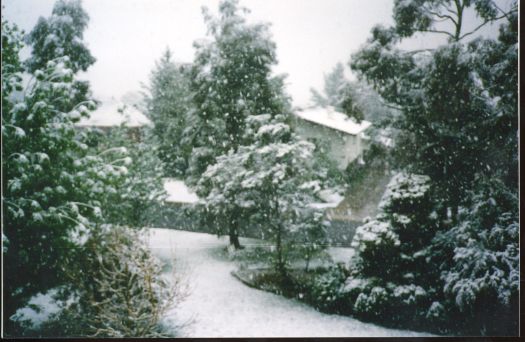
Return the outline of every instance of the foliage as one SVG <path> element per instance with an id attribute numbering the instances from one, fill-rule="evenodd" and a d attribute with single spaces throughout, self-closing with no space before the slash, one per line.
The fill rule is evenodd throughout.
<path id="1" fill-rule="evenodd" d="M 32 48 L 31 56 L 24 62 L 27 69 L 30 73 L 35 73 L 36 70 L 45 68 L 48 62 L 61 57 L 67 56 L 70 61 L 70 68 L 75 75 L 80 71 L 86 71 L 96 60 L 82 40 L 84 31 L 87 27 L 90 18 L 81 6 L 81 0 L 57 0 L 54 5 L 51 16 L 47 18 L 40 17 L 37 23 L 33 29 L 26 37 L 26 41 Z M 72 84 L 71 95 L 73 100 L 70 102 L 75 104 L 88 100 L 91 96 L 89 88 L 89 82 L 75 79 Z M 60 110 L 66 111 L 70 111 L 73 107 L 64 107 Z"/>
<path id="2" fill-rule="evenodd" d="M 348 276 L 348 272 L 342 265 L 337 265 L 329 268 L 325 271 L 315 276 L 309 287 L 309 299 L 317 308 L 340 314 L 348 313 L 347 308 L 347 295 L 342 291 L 343 283 Z"/>
<path id="3" fill-rule="evenodd" d="M 272 41 L 267 24 L 249 24 L 239 12 L 247 12 L 245 8 L 239 9 L 236 0 L 227 0 L 219 3 L 219 17 L 213 18 L 205 8 L 204 15 L 212 41 L 200 41 L 194 44 L 197 50 L 190 77 L 194 108 L 189 114 L 188 127 L 185 132 L 185 144 L 193 147 L 189 169 L 189 183 L 197 183 L 200 176 L 208 166 L 213 164 L 217 156 L 226 153 L 231 149 L 236 150 L 242 143 L 241 138 L 245 128 L 245 119 L 249 115 L 285 113 L 289 111 L 289 102 L 283 91 L 283 76 L 271 77 L 271 66 L 276 64 L 275 45 Z"/>
<path id="4" fill-rule="evenodd" d="M 147 90 L 146 99 L 147 114 L 154 124 L 153 133 L 159 144 L 158 155 L 164 164 L 164 175 L 171 177 L 183 177 L 187 168 L 191 147 L 182 143 L 183 132 L 186 127 L 187 114 L 191 107 L 189 83 L 189 77 L 190 65 L 178 64 L 173 61 L 171 51 L 167 49 L 151 73 L 149 86 Z"/>
<path id="5" fill-rule="evenodd" d="M 125 165 L 125 177 L 122 177 L 116 186 L 119 191 L 101 194 L 104 211 L 105 222 L 133 227 L 144 227 L 151 223 L 155 215 L 160 215 L 161 204 L 166 196 L 162 179 L 163 165 L 157 156 L 158 147 L 152 142 L 153 138 L 147 128 L 143 128 L 138 134 L 137 140 L 131 137 L 130 129 L 124 125 L 112 128 L 110 132 L 99 137 L 97 144 L 92 148 L 93 152 L 108 163 L 121 163 Z"/>
<path id="6" fill-rule="evenodd" d="M 215 218 L 234 216 L 237 220 L 230 219 L 230 229 L 236 229 L 241 220 L 260 225 L 276 245 L 275 263 L 280 272 L 284 272 L 286 261 L 286 250 L 292 246 L 293 240 L 287 243 L 287 240 L 303 229 L 321 229 L 322 221 L 303 218 L 316 218 L 309 214 L 313 209 L 307 205 L 313 202 L 316 190 L 319 186 L 312 173 L 308 171 L 314 145 L 305 141 L 299 140 L 288 125 L 284 123 L 284 116 L 278 115 L 273 118 L 269 115 L 248 116 L 247 122 L 246 139 L 254 142 L 249 145 L 240 146 L 236 152 L 231 151 L 217 158 L 217 163 L 209 167 L 202 177 L 196 192 L 204 199 L 207 211 Z M 312 224 L 316 227 L 306 227 Z"/>
<path id="7" fill-rule="evenodd" d="M 497 97 L 488 93 L 488 88 L 480 78 L 480 73 L 475 66 L 478 59 L 485 59 L 486 53 L 481 46 L 492 45 L 491 41 L 480 38 L 468 45 L 461 43 L 458 38 L 433 50 L 417 51 L 402 51 L 395 46 L 402 38 L 419 30 L 428 30 L 431 23 L 426 19 L 421 23 L 414 19 L 423 12 L 426 18 L 433 16 L 432 6 L 443 8 L 446 2 L 419 1 L 418 14 L 410 12 L 414 17 L 404 16 L 415 1 L 397 2 L 394 10 L 396 26 L 391 28 L 375 27 L 367 46 L 353 56 L 351 66 L 361 77 L 366 78 L 386 101 L 400 109 L 402 113 L 394 120 L 394 127 L 401 131 L 395 145 L 398 165 L 409 168 L 413 172 L 431 176 L 443 203 L 442 220 L 446 219 L 446 207 L 451 208 L 453 220 L 457 217 L 457 209 L 462 203 L 461 194 L 473 187 L 474 173 L 492 168 L 494 160 L 482 158 L 492 151 L 492 143 L 495 139 L 486 127 L 499 115 L 493 104 Z M 502 140 L 508 141 L 515 132 L 515 123 L 509 127 L 499 126 Z M 463 9 L 472 5 L 480 16 L 485 19 L 477 2 L 456 1 Z M 508 54 L 492 64 L 506 65 L 505 59 L 512 57 Z M 517 112 L 511 110 L 506 114 L 514 118 L 504 122 L 515 121 Z M 509 84 L 505 89 L 512 89 L 507 80 L 502 80 L 502 84 Z M 462 17 L 462 13 L 458 13 L 457 23 Z M 461 31 L 461 24 L 454 26 Z M 507 17 L 512 18 L 512 11 Z"/>
<path id="8" fill-rule="evenodd" d="M 314 89 L 311 89 L 313 103 L 320 107 L 332 106 L 338 111 L 343 113 L 359 122 L 365 119 L 377 125 L 384 119 L 393 114 L 390 109 L 384 105 L 376 92 L 369 86 L 362 82 L 352 82 L 345 78 L 343 65 L 339 62 L 329 74 L 325 75 L 323 94 Z"/>
<path id="9" fill-rule="evenodd" d="M 361 228 L 356 237 L 376 234 L 374 238 L 356 242 L 356 247 L 374 252 L 363 260 L 376 260 L 381 250 L 391 251 L 399 237 L 399 249 L 415 248 L 412 255 L 405 250 L 393 264 L 399 269 L 383 265 L 358 262 L 356 272 L 372 271 L 382 284 L 375 296 L 381 308 L 395 302 L 388 292 L 388 283 L 393 275 L 424 279 L 424 283 L 418 282 L 428 295 L 411 318 L 426 319 L 444 330 L 472 334 L 512 334 L 516 332 L 517 312 L 515 289 L 518 283 L 515 271 L 518 250 L 516 228 L 517 207 L 513 201 L 517 196 L 517 94 L 516 90 L 517 70 L 517 7 L 514 1 L 506 13 L 490 1 L 440 1 L 415 0 L 396 2 L 394 6 L 394 27 L 375 27 L 367 45 L 352 57 L 351 68 L 372 84 L 385 101 L 399 109 L 399 114 L 391 121 L 398 132 L 394 149 L 397 167 L 428 176 L 432 190 L 433 203 L 410 203 L 385 212 L 388 224 L 369 223 Z M 417 51 L 402 51 L 396 44 L 418 32 L 440 34 L 449 38 L 447 43 L 432 49 Z M 475 38 L 469 43 L 462 42 L 487 23 L 504 18 L 498 39 Z M 466 10 L 473 10 L 481 23 L 472 31 L 466 33 L 463 21 Z M 409 228 L 413 219 L 406 216 L 407 211 L 432 215 L 417 227 Z M 374 308 L 364 294 L 359 308 L 373 314 Z M 445 20 L 453 26 L 451 31 L 436 29 L 436 22 Z M 409 264 L 418 265 L 419 273 L 405 273 L 401 270 Z M 386 249 L 376 248 L 384 242 L 390 242 Z M 384 237 L 375 244 L 375 237 Z M 494 320 L 496 312 L 501 319 Z"/>
<path id="10" fill-rule="evenodd" d="M 94 234 L 87 243 L 89 254 L 82 257 L 85 263 L 80 282 L 75 283 L 75 289 L 80 299 L 75 307 L 70 308 L 69 314 L 73 314 L 89 328 L 80 335 L 104 337 L 163 337 L 161 326 L 162 315 L 178 300 L 182 298 L 183 293 L 176 282 L 170 285 L 170 281 L 164 280 L 161 276 L 161 266 L 158 260 L 153 257 L 137 231 L 122 227 L 113 226 Z"/>
<path id="11" fill-rule="evenodd" d="M 79 71 L 85 71 L 96 61 L 82 41 L 84 31 L 87 27 L 89 21 L 89 17 L 82 7 L 80 0 L 57 0 L 53 8 L 51 16 L 48 19 L 40 17 L 36 25 L 27 37 L 27 41 L 32 47 L 32 55 L 26 62 L 27 67 L 29 72 L 34 73 L 36 70 L 46 68 L 47 62 L 63 56 L 69 56 L 71 63 L 70 69 L 75 73 Z"/>
<path id="12" fill-rule="evenodd" d="M 53 303 L 59 310 L 51 314 L 49 318 L 38 325 L 30 320 L 20 322 L 24 327 L 22 336 L 39 337 L 147 337 L 166 337 L 172 335 L 175 331 L 167 331 L 163 326 L 162 318 L 164 313 L 178 304 L 186 295 L 185 289 L 177 276 L 172 279 L 164 279 L 161 275 L 161 265 L 158 259 L 154 258 L 144 241 L 144 231 L 140 232 L 136 230 L 121 226 L 102 225 L 98 227 L 85 244 L 86 252 L 79 256 L 72 262 L 83 264 L 81 269 L 75 267 L 66 272 L 71 281 L 68 286 L 53 290 Z M 17 318 L 22 319 L 23 315 Z"/>
<path id="13" fill-rule="evenodd" d="M 22 91 L 20 71 L 23 71 L 22 64 L 19 58 L 19 52 L 23 46 L 22 38 L 23 32 L 21 32 L 15 24 L 10 23 L 2 18 L 2 89 L 2 112 L 8 112 L 11 108 L 11 101 L 9 97 L 12 96 L 15 91 Z"/>
<path id="14" fill-rule="evenodd" d="M 346 295 L 353 307 L 350 311 L 359 317 L 389 324 L 401 324 L 408 319 L 414 320 L 414 328 L 423 321 L 430 302 L 429 296 L 439 285 L 439 272 L 428 272 L 429 265 L 427 259 L 428 247 L 437 230 L 436 217 L 433 211 L 433 205 L 430 178 L 423 176 L 399 173 L 391 180 L 380 204 L 380 212 L 376 218 L 357 228 L 352 245 L 357 251 L 351 262 L 351 275 L 347 279 L 341 292 Z"/>
<path id="15" fill-rule="evenodd" d="M 76 132 L 73 125 L 94 106 L 91 102 L 77 105 L 69 112 L 61 112 L 57 107 L 73 107 L 69 103 L 71 94 L 72 74 L 67 57 L 47 63 L 47 69 L 35 71 L 36 78 L 25 90 L 22 98 L 13 102 L 9 111 L 3 111 L 2 120 L 4 188 L 4 234 L 10 242 L 5 257 L 6 312 L 8 316 L 33 294 L 60 284 L 63 279 L 63 264 L 74 250 L 85 241 L 85 234 L 90 230 L 93 223 L 100 219 L 102 214 L 99 193 L 116 192 L 115 183 L 123 174 L 123 169 L 117 164 L 106 164 L 99 157 L 87 155 L 88 146 L 83 142 L 84 137 Z M 46 248 L 47 252 L 42 254 L 42 248 Z"/>
<path id="16" fill-rule="evenodd" d="M 455 227 L 436 236 L 431 260 L 441 266 L 440 270 L 446 307 L 450 308 L 447 317 L 468 317 L 464 322 L 474 321 L 476 324 L 465 324 L 460 327 L 470 333 L 497 334 L 514 334 L 517 330 L 517 322 L 519 287 L 519 253 L 518 236 L 519 232 L 518 213 L 518 197 L 498 179 L 486 179 L 469 195 L 470 205 L 461 215 L 459 222 Z M 502 319 L 493 320 L 495 314 Z"/>

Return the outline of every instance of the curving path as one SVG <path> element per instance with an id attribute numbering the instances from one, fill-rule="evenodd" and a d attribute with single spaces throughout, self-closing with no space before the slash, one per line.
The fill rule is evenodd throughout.
<path id="1" fill-rule="evenodd" d="M 183 276 L 189 288 L 189 294 L 185 300 L 167 314 L 166 321 L 168 325 L 192 321 L 179 329 L 178 336 L 189 337 L 344 337 L 361 336 L 365 337 L 394 336 L 431 336 L 427 334 L 383 328 L 373 324 L 364 323 L 349 317 L 321 313 L 302 303 L 269 293 L 248 287 L 237 280 L 230 273 L 236 266 L 221 255 L 221 250 L 227 245 L 227 241 L 208 234 L 153 228 L 149 232 L 149 243 L 154 254 L 166 263 L 164 274 L 168 277 L 175 271 Z M 255 240 L 243 239 L 245 244 Z"/>

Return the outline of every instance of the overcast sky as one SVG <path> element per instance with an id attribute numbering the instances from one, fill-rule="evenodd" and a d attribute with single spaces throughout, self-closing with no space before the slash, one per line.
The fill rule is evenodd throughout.
<path id="1" fill-rule="evenodd" d="M 201 11 L 203 4 L 216 13 L 218 1 L 214 0 L 83 0 L 83 6 L 91 18 L 84 39 L 97 61 L 83 77 L 90 80 L 95 97 L 103 100 L 111 97 L 120 98 L 125 92 L 140 90 L 140 82 L 147 83 L 150 71 L 168 45 L 176 60 L 182 62 L 191 62 L 194 54 L 193 41 L 206 37 L 206 30 Z M 391 16 L 393 0 L 242 0 L 240 4 L 252 10 L 248 20 L 270 22 L 274 40 L 277 45 L 278 64 L 274 72 L 288 74 L 287 91 L 292 96 L 294 105 L 306 105 L 310 99 L 310 87 L 322 88 L 324 74 L 330 71 L 337 62 L 347 63 L 352 53 L 356 52 L 369 36 L 370 29 L 379 22 L 387 26 L 393 23 Z M 40 16 L 49 16 L 55 0 L 3 0 L 4 16 L 27 32 L 31 30 Z M 417 37 L 409 43 L 411 47 L 420 48 L 439 43 L 438 37 Z M 506 8 L 510 0 L 498 0 Z M 495 28 L 487 27 L 486 32 L 496 32 Z M 348 69 L 348 76 L 352 78 Z"/>

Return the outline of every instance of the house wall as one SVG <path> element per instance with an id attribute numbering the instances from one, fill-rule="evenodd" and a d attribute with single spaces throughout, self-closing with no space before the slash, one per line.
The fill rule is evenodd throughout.
<path id="1" fill-rule="evenodd" d="M 326 143 L 329 150 L 329 157 L 336 162 L 339 169 L 344 170 L 348 164 L 360 156 L 367 147 L 367 143 L 358 135 L 352 135 L 317 124 L 295 117 L 294 122 L 295 130 L 302 138 L 306 139 L 313 138 L 319 141 Z"/>

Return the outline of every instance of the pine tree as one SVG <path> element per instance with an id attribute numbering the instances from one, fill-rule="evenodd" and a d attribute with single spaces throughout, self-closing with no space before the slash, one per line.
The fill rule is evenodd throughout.
<path id="1" fill-rule="evenodd" d="M 158 211 L 161 207 L 166 194 L 163 185 L 162 175 L 164 169 L 163 164 L 158 157 L 158 148 L 149 128 L 144 128 L 143 135 L 140 141 L 130 139 L 129 128 L 123 125 L 115 127 L 106 135 L 102 136 L 96 145 L 92 147 L 92 153 L 97 155 L 108 164 L 121 164 L 125 166 L 125 176 L 121 178 L 116 186 L 119 190 L 117 192 L 101 194 L 100 199 L 104 208 L 104 215 L 105 223 L 119 225 L 125 225 L 137 229 L 144 227 L 151 223 L 154 215 L 160 215 Z"/>
<path id="2" fill-rule="evenodd" d="M 147 91 L 146 102 L 147 113 L 154 125 L 153 134 L 158 142 L 159 146 L 158 156 L 165 165 L 164 175 L 174 177 L 183 177 L 188 166 L 188 162 L 191 146 L 182 143 L 183 132 L 186 127 L 186 116 L 191 107 L 189 83 L 189 77 L 190 65 L 178 64 L 173 61 L 171 51 L 167 49 L 150 75 L 150 84 Z"/>
<path id="3" fill-rule="evenodd" d="M 353 89 L 354 85 L 345 78 L 343 64 L 337 63 L 332 72 L 324 76 L 324 96 L 314 89 L 311 89 L 313 103 L 323 107 L 332 106 L 337 110 L 344 113 L 358 122 L 360 122 L 365 118 L 362 110 L 355 100 L 355 92 Z"/>
<path id="4" fill-rule="evenodd" d="M 191 76 L 194 108 L 190 115 L 185 142 L 193 147 L 189 173 L 189 181 L 195 183 L 208 166 L 213 164 L 215 157 L 232 149 L 235 151 L 241 143 L 241 138 L 245 128 L 245 120 L 248 115 L 286 113 L 289 109 L 288 99 L 284 96 L 282 77 L 271 77 L 271 66 L 276 63 L 275 45 L 271 40 L 267 24 L 248 24 L 240 13 L 236 0 L 226 0 L 219 4 L 219 18 L 212 17 L 205 8 L 204 12 L 205 18 L 212 41 L 194 43 L 197 50 Z"/>
<path id="5" fill-rule="evenodd" d="M 357 253 L 352 261 L 352 274 L 345 289 L 354 300 L 353 309 L 355 314 L 376 320 L 385 319 L 396 322 L 424 317 L 430 304 L 429 294 L 435 289 L 438 275 L 429 276 L 433 273 L 428 271 L 429 266 L 426 262 L 427 248 L 435 234 L 438 227 L 432 213 L 433 207 L 429 178 L 425 176 L 405 174 L 400 173 L 394 177 L 389 184 L 380 204 L 380 212 L 376 218 L 357 228 L 352 244 Z"/>

